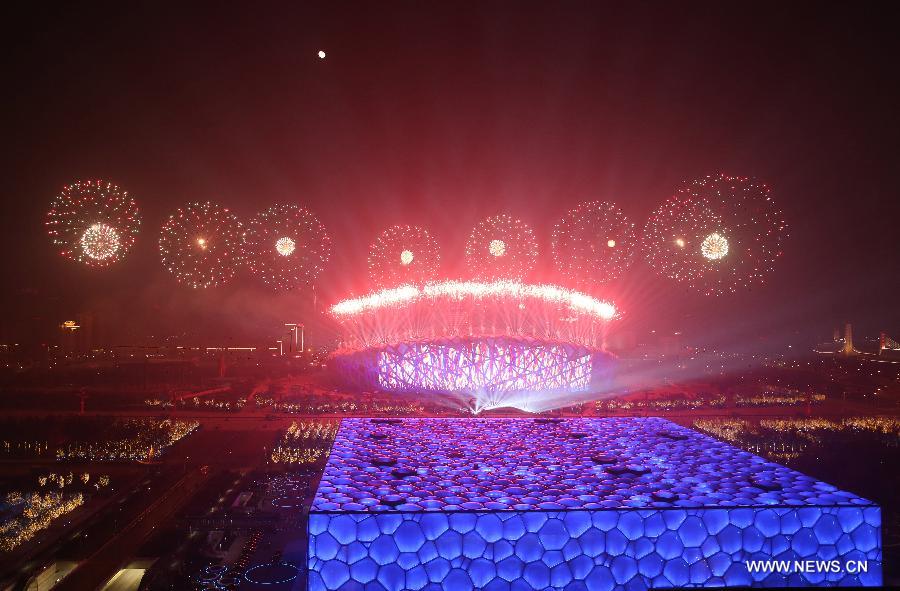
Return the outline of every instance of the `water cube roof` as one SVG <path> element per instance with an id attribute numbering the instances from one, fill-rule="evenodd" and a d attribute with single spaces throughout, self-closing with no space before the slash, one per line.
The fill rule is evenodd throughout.
<path id="1" fill-rule="evenodd" d="M 736 507 L 873 506 L 871 502 L 826 483 L 661 418 L 383 419 L 343 419 L 312 507 L 313 512 L 506 511 L 541 511 L 695 507 Z"/>

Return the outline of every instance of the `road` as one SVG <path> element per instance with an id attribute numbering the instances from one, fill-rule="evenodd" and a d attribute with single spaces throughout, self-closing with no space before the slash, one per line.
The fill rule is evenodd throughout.
<path id="1" fill-rule="evenodd" d="M 153 531 L 157 525 L 171 518 L 185 504 L 208 477 L 200 470 L 191 470 L 186 474 L 173 486 L 169 488 L 152 504 L 130 523 L 109 539 L 106 543 L 83 562 L 56 587 L 57 591 L 88 591 L 97 589 L 110 579 L 118 570 L 140 547 Z"/>
<path id="2" fill-rule="evenodd" d="M 118 571 L 103 587 L 101 591 L 137 591 L 146 569 L 126 568 Z"/>

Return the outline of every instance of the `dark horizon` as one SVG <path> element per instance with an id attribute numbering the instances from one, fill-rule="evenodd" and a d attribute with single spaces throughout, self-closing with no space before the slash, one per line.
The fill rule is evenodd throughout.
<path id="1" fill-rule="evenodd" d="M 597 4 L 495 4 L 451 7 L 349 3 L 334 7 L 294 5 L 284 11 L 256 11 L 198 5 L 169 11 L 159 5 L 40 8 L 8 17 L 18 25 L 4 36 L 11 81 L 3 114 L 8 145 L 2 238 L 4 276 L 2 342 L 32 342 L 49 337 L 33 333 L 83 311 L 95 314 L 100 343 L 142 342 L 149 334 L 190 332 L 200 337 L 266 342 L 283 322 L 309 319 L 308 296 L 274 295 L 248 278 L 204 292 L 179 285 L 158 262 L 157 233 L 167 215 L 186 202 L 211 200 L 232 208 L 243 220 L 275 203 L 294 201 L 321 218 L 333 239 L 333 257 L 318 285 L 320 305 L 364 291 L 366 248 L 383 229 L 395 224 L 419 224 L 432 232 L 442 247 L 444 274 L 458 277 L 466 237 L 479 219 L 508 212 L 532 225 L 541 247 L 538 277 L 547 275 L 552 223 L 582 200 L 611 199 L 641 228 L 651 212 L 684 181 L 719 172 L 757 177 L 769 184 L 790 228 L 784 254 L 765 286 L 729 296 L 707 298 L 655 276 L 640 262 L 602 294 L 620 304 L 632 329 L 686 330 L 686 338 L 738 347 L 765 339 L 774 346 L 829 337 L 832 328 L 851 320 L 861 338 L 900 333 L 896 295 L 900 289 L 893 169 L 898 152 L 898 85 L 891 66 L 900 44 L 877 4 L 865 4 L 850 12 L 810 3 L 601 6 Z M 43 212 L 63 185 L 82 178 L 110 179 L 136 197 L 144 218 L 136 246 L 125 260 L 110 269 L 89 269 L 57 256 L 43 228 Z"/>

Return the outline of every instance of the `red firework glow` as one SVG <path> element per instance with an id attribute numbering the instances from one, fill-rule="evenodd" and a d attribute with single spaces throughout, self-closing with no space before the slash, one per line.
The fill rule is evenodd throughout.
<path id="1" fill-rule="evenodd" d="M 77 181 L 67 186 L 53 201 L 46 217 L 45 225 L 54 244 L 60 248 L 60 254 L 68 259 L 94 267 L 106 267 L 123 258 L 133 246 L 140 226 L 140 216 L 135 200 L 114 184 L 102 180 L 91 181 Z"/>
<path id="2" fill-rule="evenodd" d="M 266 284 L 279 291 L 289 290 L 312 282 L 319 276 L 331 255 L 331 240 L 322 223 L 309 211 L 295 205 L 276 205 L 260 213 L 250 221 L 244 240 L 244 251 L 250 272 Z"/>
<path id="3" fill-rule="evenodd" d="M 435 278 L 440 262 L 440 251 L 436 242 L 425 229 L 413 226 L 402 226 L 398 225 L 385 230 L 370 247 L 368 259 L 369 277 L 374 287 L 390 287 L 405 284 L 420 284 Z"/>
<path id="4" fill-rule="evenodd" d="M 163 226 L 159 241 L 160 254 L 162 263 L 175 277 L 178 281 L 194 288 L 208 288 L 226 283 L 232 279 L 241 260 L 241 224 L 230 211 L 211 202 L 190 204 L 176 211 Z"/>
<path id="5" fill-rule="evenodd" d="M 421 287 L 407 286 L 382 290 L 363 297 L 345 300 L 332 306 L 331 313 L 345 328 L 348 347 L 366 347 L 440 336 L 520 336 L 574 343 L 593 348 L 602 347 L 609 322 L 619 315 L 614 304 L 583 293 L 552 285 L 524 284 L 516 281 L 478 282 L 445 281 L 438 283 L 428 283 Z"/>
<path id="6" fill-rule="evenodd" d="M 787 235 L 786 226 L 781 213 L 772 200 L 767 186 L 750 178 L 720 175 L 703 178 L 684 185 L 654 213 L 648 222 L 644 234 L 644 253 L 647 261 L 659 274 L 685 284 L 707 295 L 717 295 L 763 283 L 782 253 L 782 243 Z"/>
<path id="7" fill-rule="evenodd" d="M 634 226 L 615 204 L 595 201 L 582 204 L 568 212 L 555 226 L 552 236 L 552 252 L 556 269 L 574 285 L 589 287 L 604 284 L 620 277 L 632 263 L 637 241 Z"/>
<path id="8" fill-rule="evenodd" d="M 538 246 L 531 228 L 522 221 L 506 215 L 499 215 L 485 219 L 474 228 L 467 242 L 465 254 L 466 264 L 472 276 L 480 280 L 524 279 L 534 267 L 538 254 Z"/>

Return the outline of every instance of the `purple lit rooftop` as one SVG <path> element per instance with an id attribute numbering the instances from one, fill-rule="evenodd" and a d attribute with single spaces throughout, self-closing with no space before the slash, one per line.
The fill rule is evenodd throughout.
<path id="1" fill-rule="evenodd" d="M 312 511 L 366 512 L 371 511 L 460 511 L 612 509 L 627 508 L 778 506 L 872 506 L 870 501 L 661 418 L 545 419 L 344 419 L 313 503 Z"/>
<path id="2" fill-rule="evenodd" d="M 309 517 L 308 590 L 391 589 L 503 589 L 583 591 L 593 589 L 632 591 L 665 587 L 881 585 L 881 510 L 868 500 L 660 418 L 517 419 L 345 419 L 339 431 Z M 837 572 L 750 572 L 745 561 L 772 559 L 790 561 L 810 559 L 836 560 L 855 567 Z"/>

